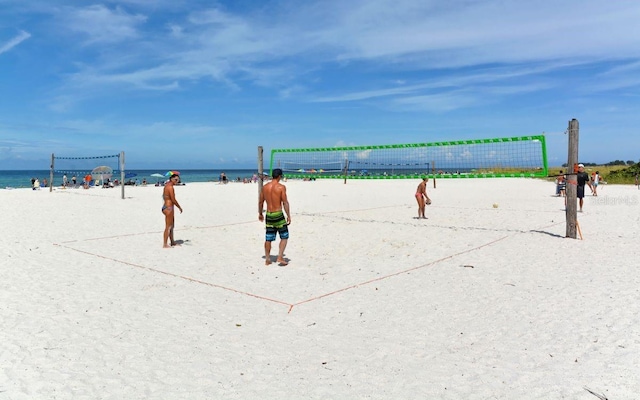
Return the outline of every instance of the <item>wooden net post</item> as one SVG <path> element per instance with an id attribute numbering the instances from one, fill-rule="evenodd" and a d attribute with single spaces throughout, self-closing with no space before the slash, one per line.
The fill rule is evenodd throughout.
<path id="1" fill-rule="evenodd" d="M 347 158 L 345 159 L 344 176 L 344 184 L 348 183 L 347 182 L 348 173 L 349 167 L 349 162 Z"/>
<path id="2" fill-rule="evenodd" d="M 432 171 L 434 171 L 433 174 L 433 187 L 435 190 L 436 186 L 436 182 L 435 165 L 435 160 L 432 160 Z"/>
<path id="3" fill-rule="evenodd" d="M 568 169 L 566 189 L 567 202 L 566 209 L 566 237 L 577 239 L 577 170 L 576 168 L 578 161 L 579 124 L 577 119 L 573 119 L 569 121 L 568 134 L 568 158 L 567 169 Z"/>

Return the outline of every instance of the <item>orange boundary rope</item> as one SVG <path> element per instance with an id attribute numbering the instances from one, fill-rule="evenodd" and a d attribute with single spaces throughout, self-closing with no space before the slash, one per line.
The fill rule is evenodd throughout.
<path id="1" fill-rule="evenodd" d="M 288 306 L 288 314 L 293 310 L 294 306 L 301 305 L 366 285 L 435 265 L 442 262 L 489 246 L 519 234 L 533 231 L 529 230 L 527 231 L 520 231 L 499 238 L 472 248 L 447 256 L 441 258 L 419 266 L 413 267 L 369 280 L 351 285 L 343 288 L 294 303 L 283 301 L 217 284 L 186 276 L 165 271 L 117 259 L 100 255 L 61 244 L 53 243 L 54 245 L 81 253 L 116 262 L 133 267 L 143 269 L 192 282 L 229 291 L 278 304 Z M 142 233 L 138 234 L 132 234 L 89 239 L 83 240 L 86 241 L 114 238 L 124 236 L 132 236 L 146 234 L 150 233 Z M 537 228 L 537 230 L 544 229 L 564 223 L 564 221 Z M 220 226 L 238 225 L 255 222 L 255 221 L 221 225 Z M 81 242 L 80 240 L 62 242 L 67 243 Z M 213 228 L 218 226 L 202 227 L 197 229 Z M 582 240 L 582 235 L 578 226 L 581 238 Z"/>
<path id="2" fill-rule="evenodd" d="M 53 244 L 56 246 L 62 247 L 81 253 L 116 262 L 130 266 L 178 278 L 212 287 L 218 288 L 260 299 L 284 305 L 290 306 L 291 304 L 286 302 L 266 297 L 224 286 L 177 274 L 129 262 L 89 252 L 58 244 Z"/>

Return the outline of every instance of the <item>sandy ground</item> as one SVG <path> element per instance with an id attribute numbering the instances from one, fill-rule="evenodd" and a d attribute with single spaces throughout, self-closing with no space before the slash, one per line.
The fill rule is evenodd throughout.
<path id="1" fill-rule="evenodd" d="M 119 189 L 0 190 L 4 238 L 0 246 L 0 399 L 596 399 L 594 393 L 612 400 L 638 398 L 640 391 L 640 193 L 635 186 L 601 185 L 599 197 L 586 196 L 584 210 L 578 217 L 584 240 L 567 238 L 563 200 L 554 196 L 554 184 L 532 179 L 439 180 L 427 189 L 434 203 L 427 208 L 427 220 L 418 220 L 414 195 L 417 180 L 286 182 L 292 213 L 286 267 L 264 265 L 264 227 L 257 219 L 257 184 L 192 183 L 175 189 L 185 213 L 176 215 L 176 239 L 183 242 L 179 248 L 162 249 L 161 187 L 128 187 L 123 201 Z"/>

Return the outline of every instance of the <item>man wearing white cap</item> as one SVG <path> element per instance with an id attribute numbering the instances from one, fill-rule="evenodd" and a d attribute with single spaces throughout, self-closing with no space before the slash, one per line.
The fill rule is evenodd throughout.
<path id="1" fill-rule="evenodd" d="M 584 170 L 584 166 L 582 163 L 578 165 L 577 182 L 577 197 L 579 200 L 579 211 L 582 212 L 585 184 L 589 185 L 591 187 L 588 174 Z"/>

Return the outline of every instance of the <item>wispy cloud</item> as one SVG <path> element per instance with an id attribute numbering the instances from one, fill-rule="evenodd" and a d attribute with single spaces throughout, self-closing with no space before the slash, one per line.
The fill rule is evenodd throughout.
<path id="1" fill-rule="evenodd" d="M 628 29 L 640 15 L 640 4 L 625 2 L 606 4 L 596 0 L 559 2 L 546 0 L 534 3 L 508 2 L 492 0 L 477 2 L 454 0 L 443 3 L 438 1 L 380 0 L 347 2 L 345 6 L 327 6 L 332 14 L 324 16 L 326 20 L 335 21 L 317 29 L 316 34 L 322 42 L 342 51 L 337 55 L 342 60 L 377 60 L 392 63 L 418 62 L 431 68 L 443 68 L 495 63 L 503 63 L 583 57 L 593 58 L 616 57 L 640 54 L 637 38 Z M 313 15 L 303 8 L 298 15 L 304 25 Z"/>
<path id="2" fill-rule="evenodd" d="M 480 99 L 474 96 L 464 92 L 450 92 L 448 93 L 405 97 L 393 100 L 391 104 L 393 108 L 405 111 L 418 111 L 443 112 L 450 111 L 475 105 Z"/>
<path id="3" fill-rule="evenodd" d="M 474 72 L 460 72 L 429 79 L 423 82 L 408 84 L 404 81 L 393 83 L 394 87 L 389 88 L 339 94 L 334 96 L 320 97 L 310 100 L 314 102 L 351 102 L 384 98 L 390 98 L 390 108 L 399 111 L 421 111 L 444 112 L 490 102 L 492 99 L 546 90 L 553 88 L 553 84 L 540 77 L 552 70 L 565 67 L 562 63 L 554 66 L 550 65 L 542 66 L 522 66 L 491 68 Z M 536 83 L 523 83 L 523 78 L 527 80 L 535 78 Z"/>
<path id="4" fill-rule="evenodd" d="M 118 43 L 139 37 L 138 26 L 147 20 L 146 16 L 139 14 L 131 14 L 119 7 L 111 9 L 103 5 L 93 5 L 88 7 L 78 8 L 64 8 L 61 18 L 68 30 L 85 35 L 85 44 L 90 44 L 101 43 L 105 44 Z"/>
<path id="5" fill-rule="evenodd" d="M 588 90 L 595 92 L 601 92 L 628 89 L 632 89 L 635 90 L 640 84 L 640 61 L 633 61 L 629 62 L 620 62 L 615 64 L 597 75 L 597 80 L 589 86 Z"/>
<path id="6" fill-rule="evenodd" d="M 27 32 L 23 31 L 20 31 L 18 35 L 11 39 L 7 42 L 3 44 L 0 44 L 0 54 L 2 54 L 9 51 L 24 41 L 30 38 L 31 36 L 32 35 Z"/>
<path id="7" fill-rule="evenodd" d="M 87 35 L 87 42 L 95 45 L 121 43 L 138 56 L 132 57 L 116 71 L 96 64 L 74 76 L 89 74 L 87 79 L 94 83 L 112 84 L 124 81 L 142 89 L 176 89 L 181 82 L 210 79 L 234 88 L 240 82 L 251 82 L 280 89 L 308 76 L 313 69 L 317 75 L 328 70 L 348 69 L 353 62 L 374 70 L 398 71 L 428 71 L 444 68 L 517 63 L 584 63 L 611 58 L 640 56 L 638 40 L 628 33 L 628 27 L 640 17 L 640 4 L 620 3 L 604 4 L 597 0 L 559 2 L 547 0 L 533 4 L 489 0 L 482 2 L 455 0 L 449 2 L 401 0 L 370 0 L 307 2 L 280 1 L 251 13 L 237 14 L 220 7 L 202 8 L 202 3 L 197 3 L 191 12 L 158 19 L 151 9 L 131 0 L 115 8 L 99 5 L 70 9 L 65 19 L 70 30 Z M 368 94 L 385 96 L 384 92 L 408 90 L 397 88 L 374 90 Z M 133 6 L 140 6 L 148 16 L 131 11 Z M 318 101 L 328 101 L 337 97 L 329 96 Z M 290 68 L 282 67 L 292 60 Z M 143 35 L 144 41 L 135 40 Z"/>

